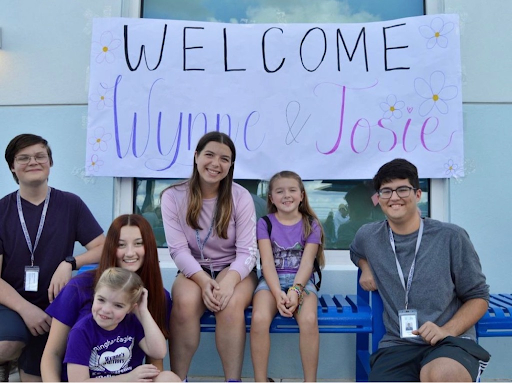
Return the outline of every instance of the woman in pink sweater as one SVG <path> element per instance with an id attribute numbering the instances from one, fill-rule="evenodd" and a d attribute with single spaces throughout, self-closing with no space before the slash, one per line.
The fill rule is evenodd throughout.
<path id="1" fill-rule="evenodd" d="M 172 370 L 182 379 L 186 379 L 191 360 L 198 347 L 200 338 L 200 319 L 206 308 L 216 314 L 216 343 L 227 381 L 240 381 L 246 334 L 244 310 L 250 303 L 257 283 L 256 268 L 256 220 L 254 204 L 250 192 L 233 182 L 234 165 L 236 153 L 232 140 L 225 134 L 218 132 L 209 132 L 199 140 L 195 151 L 192 176 L 187 181 L 170 187 L 162 193 L 162 213 L 166 237 L 170 253 L 179 270 L 172 288 L 173 308 L 171 312 L 170 339 L 170 358 Z"/>

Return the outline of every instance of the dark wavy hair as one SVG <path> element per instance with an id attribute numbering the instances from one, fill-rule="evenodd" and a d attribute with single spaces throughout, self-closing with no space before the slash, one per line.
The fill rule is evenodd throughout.
<path id="1" fill-rule="evenodd" d="M 19 184 L 19 180 L 15 173 L 11 171 L 14 167 L 15 156 L 16 156 L 18 152 L 27 147 L 38 144 L 42 144 L 46 148 L 49 159 L 50 167 L 53 166 L 52 152 L 47 140 L 40 136 L 32 134 L 20 134 L 11 140 L 6 148 L 5 153 L 5 159 L 16 183 Z"/>
<path id="2" fill-rule="evenodd" d="M 114 219 L 107 233 L 99 265 L 95 272 L 95 286 L 105 270 L 117 266 L 117 252 L 121 229 L 122 227 L 129 226 L 138 227 L 141 233 L 143 243 L 145 252 L 144 261 L 141 267 L 137 272 L 148 292 L 148 308 L 153 318 L 166 338 L 169 338 L 169 324 L 167 318 L 167 305 L 159 263 L 156 241 L 152 228 L 148 221 L 140 215 L 132 214 L 125 214 Z"/>
<path id="3" fill-rule="evenodd" d="M 397 179 L 407 179 L 415 189 L 420 189 L 418 173 L 416 166 L 405 159 L 397 158 L 381 166 L 373 179 L 373 184 L 375 191 L 379 191 L 383 183 L 387 183 Z"/>

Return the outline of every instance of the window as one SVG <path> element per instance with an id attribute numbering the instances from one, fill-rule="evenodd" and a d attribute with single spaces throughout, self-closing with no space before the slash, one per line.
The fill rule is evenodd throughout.
<path id="1" fill-rule="evenodd" d="M 380 21 L 426 14 L 424 0 L 391 0 L 387 1 L 361 0 L 284 0 L 277 3 L 260 0 L 235 1 L 223 0 L 188 1 L 144 0 L 142 7 L 142 17 L 153 18 L 246 23 L 361 22 Z M 357 229 L 364 223 L 383 219 L 381 208 L 373 204 L 371 197 L 374 193 L 370 180 L 309 180 L 304 182 L 310 203 L 320 219 L 326 233 L 326 248 L 334 250 L 347 249 Z M 127 194 L 131 195 L 132 206 L 119 206 L 119 211 L 128 210 L 143 214 L 153 226 L 159 247 L 166 247 L 162 224 L 160 204 L 160 194 L 166 187 L 180 180 L 172 179 L 135 179 L 132 192 L 122 194 L 124 199 Z M 447 194 L 443 189 L 446 184 L 441 180 L 430 180 L 424 179 L 419 182 L 423 192 L 420 207 L 423 216 L 433 216 L 440 219 L 444 218 L 444 198 Z M 253 196 L 258 217 L 266 213 L 267 182 L 262 180 L 235 180 L 250 191 Z M 126 190 L 130 181 L 123 179 L 117 184 Z M 434 202 L 433 195 L 439 196 Z"/>
<path id="2" fill-rule="evenodd" d="M 330 180 L 312 180 L 304 182 L 309 202 L 320 220 L 325 232 L 326 240 L 326 249 L 337 250 L 343 250 L 347 249 L 356 232 L 363 224 L 384 219 L 380 206 L 373 203 L 372 198 L 374 191 L 370 180 L 354 180 L 350 181 Z M 143 215 L 150 223 L 154 230 L 158 246 L 167 247 L 163 226 L 160 204 L 160 195 L 165 188 L 182 180 L 174 179 L 137 179 L 135 185 L 135 205 L 133 211 Z M 266 214 L 266 209 L 268 189 L 268 182 L 257 180 L 234 180 L 250 191 L 255 204 L 257 219 Z M 428 180 L 420 180 L 420 186 L 423 192 L 419 207 L 423 216 L 430 216 L 429 207 L 429 192 L 430 186 Z"/>

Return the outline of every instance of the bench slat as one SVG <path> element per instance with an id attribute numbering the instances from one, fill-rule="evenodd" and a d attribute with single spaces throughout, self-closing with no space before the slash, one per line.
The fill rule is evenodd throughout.
<path id="1" fill-rule="evenodd" d="M 512 294 L 491 294 L 489 305 L 489 309 L 476 325 L 477 337 L 512 336 Z"/>
<path id="2" fill-rule="evenodd" d="M 341 295 L 334 296 L 323 294 L 318 300 L 318 318 L 319 332 L 324 333 L 368 333 L 372 332 L 372 321 L 371 308 L 367 305 L 363 305 L 356 307 L 352 302 L 353 298 L 346 298 Z M 270 333 L 299 333 L 299 328 L 295 318 L 287 318 L 277 314 L 271 324 L 270 329 Z M 201 318 L 201 332 L 215 332 L 215 316 L 211 311 L 206 311 Z M 246 330 L 250 333 L 250 326 L 252 318 L 252 306 L 245 310 L 246 326 Z"/>

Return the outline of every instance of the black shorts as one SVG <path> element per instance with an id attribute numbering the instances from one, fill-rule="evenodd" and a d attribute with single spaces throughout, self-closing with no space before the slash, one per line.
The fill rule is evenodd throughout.
<path id="1" fill-rule="evenodd" d="M 371 356 L 370 361 L 371 371 L 369 377 L 369 381 L 419 381 L 420 371 L 423 366 L 437 358 L 444 357 L 452 359 L 462 364 L 470 374 L 474 382 L 478 379 L 485 368 L 490 357 L 489 353 L 475 342 L 473 340 L 449 336 L 434 346 L 424 345 L 403 345 L 381 348 Z"/>
<path id="2" fill-rule="evenodd" d="M 208 268 L 204 266 L 201 266 L 201 267 L 208 275 L 213 276 L 213 279 L 216 279 L 220 273 L 220 272 L 224 270 L 214 271 L 213 272 Z M 255 266 L 254 268 L 251 272 L 257 273 L 257 269 Z M 178 276 L 181 272 L 182 271 L 178 270 L 177 274 Z M 229 267 L 231 265 L 227 265 L 225 268 Z"/>
<path id="3" fill-rule="evenodd" d="M 41 376 L 40 367 L 42 355 L 48 338 L 48 333 L 36 336 L 32 335 L 19 314 L 3 305 L 0 305 L 0 341 L 18 341 L 26 343 L 18 360 L 18 367 L 28 374 L 32 375 Z"/>

